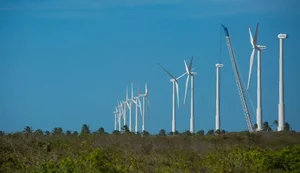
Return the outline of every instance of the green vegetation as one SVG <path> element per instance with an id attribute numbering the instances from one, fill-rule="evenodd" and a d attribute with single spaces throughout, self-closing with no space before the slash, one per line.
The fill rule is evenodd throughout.
<path id="1" fill-rule="evenodd" d="M 84 124 L 80 132 L 72 132 L 68 130 L 64 132 L 62 128 L 54 128 L 52 132 L 46 131 L 45 132 L 40 129 L 32 130 L 29 126 L 25 127 L 23 132 L 19 132 L 8 134 L 0 131 L 0 172 L 13 173 L 91 173 L 140 173 L 154 172 L 161 173 L 192 173 L 196 172 L 223 173 L 257 173 L 275 173 L 284 172 L 295 173 L 300 172 L 300 133 L 288 129 L 283 132 L 273 132 L 268 128 L 263 132 L 254 133 L 242 132 L 233 132 L 229 133 L 224 130 L 219 130 L 215 132 L 212 130 L 208 131 L 205 136 L 202 129 L 194 135 L 187 131 L 183 133 L 169 134 L 162 128 L 157 135 L 151 135 L 147 132 L 143 132 L 142 135 L 131 133 L 125 125 L 121 132 L 115 131 L 111 134 L 105 132 L 104 128 L 100 128 L 95 132 L 91 132 L 88 125 Z"/>

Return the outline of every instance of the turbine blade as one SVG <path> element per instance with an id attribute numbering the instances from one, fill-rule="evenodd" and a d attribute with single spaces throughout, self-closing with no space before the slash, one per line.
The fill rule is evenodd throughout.
<path id="1" fill-rule="evenodd" d="M 255 49 L 253 49 L 250 59 L 249 73 L 248 77 L 247 90 L 249 89 L 250 82 L 252 70 L 252 68 L 254 60 Z"/>
<path id="2" fill-rule="evenodd" d="M 147 103 L 147 110 L 148 120 L 150 120 L 150 113 L 149 100 L 147 95 L 146 99 Z"/>
<path id="3" fill-rule="evenodd" d="M 188 73 L 189 75 L 189 70 L 185 60 L 184 59 L 185 70 L 186 68 L 186 73 Z"/>
<path id="4" fill-rule="evenodd" d="M 146 84 L 145 82 L 145 94 L 147 97 L 148 93 L 147 82 Z"/>
<path id="5" fill-rule="evenodd" d="M 132 100 L 134 96 L 133 95 L 133 83 L 131 81 L 131 98 Z"/>
<path id="6" fill-rule="evenodd" d="M 183 73 L 182 75 L 177 78 L 176 77 L 176 81 L 183 77 L 183 76 L 187 74 L 187 72 Z"/>
<path id="7" fill-rule="evenodd" d="M 126 93 L 126 100 L 128 100 L 128 86 L 127 84 Z"/>
<path id="8" fill-rule="evenodd" d="M 256 47 L 257 42 L 258 28 L 258 22 L 257 24 L 254 36 L 253 43 Z"/>
<path id="9" fill-rule="evenodd" d="M 142 113 L 142 107 L 140 99 L 138 97 L 138 102 L 141 116 L 143 116 Z"/>
<path id="10" fill-rule="evenodd" d="M 185 106 L 187 92 L 189 81 L 189 74 L 186 79 L 185 93 L 184 96 L 184 103 L 183 103 Z"/>
<path id="11" fill-rule="evenodd" d="M 189 68 L 188 67 L 190 74 L 191 72 L 193 59 L 193 56 L 190 61 Z"/>
<path id="12" fill-rule="evenodd" d="M 175 81 L 175 85 L 176 89 L 177 101 L 178 107 L 179 109 L 179 87 L 177 81 Z"/>
<path id="13" fill-rule="evenodd" d="M 252 46 L 254 46 L 253 39 L 250 27 L 247 28 L 249 28 L 250 42 Z"/>
<path id="14" fill-rule="evenodd" d="M 168 71 L 158 63 L 158 64 L 169 76 L 175 80 L 177 79 Z"/>
<path id="15" fill-rule="evenodd" d="M 134 104 L 138 104 L 137 103 L 134 99 L 132 100 Z"/>

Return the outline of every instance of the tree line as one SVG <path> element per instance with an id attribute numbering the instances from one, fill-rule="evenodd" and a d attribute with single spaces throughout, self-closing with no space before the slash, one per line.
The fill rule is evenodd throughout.
<path id="1" fill-rule="evenodd" d="M 76 131 L 71 131 L 69 130 L 63 131 L 63 128 L 59 127 L 55 127 L 51 132 L 47 130 L 43 131 L 42 129 L 38 129 L 34 130 L 29 126 L 26 126 L 22 132 L 26 134 L 33 134 L 49 136 L 52 135 L 59 135 L 74 136 L 92 134 L 101 134 L 99 135 L 108 134 L 103 127 L 101 127 L 97 130 L 93 132 L 90 129 L 89 125 L 85 124 L 83 124 L 80 132 Z M 206 132 L 206 135 L 204 130 L 200 130 L 193 134 L 188 130 L 184 131 L 185 132 L 180 133 L 176 130 L 175 133 L 171 132 L 167 133 L 165 129 L 161 129 L 156 135 L 162 136 L 187 135 L 198 135 L 202 136 L 207 135 L 212 135 L 225 134 L 229 132 L 223 129 L 221 130 L 215 130 L 211 129 Z M 271 128 L 275 127 L 275 129 L 278 125 L 277 119 L 276 121 L 275 119 L 272 125 L 270 125 L 266 120 L 263 124 L 263 126 L 262 131 L 267 132 L 275 131 Z M 127 134 L 135 134 L 134 132 L 130 132 L 128 126 L 127 125 L 123 126 L 121 131 L 117 130 L 112 131 L 111 135 L 112 134 L 116 134 L 115 135 L 126 133 Z M 288 122 L 286 122 L 284 127 L 284 131 L 293 131 Z M 137 131 L 136 135 L 148 136 L 151 135 L 148 131 L 143 131 L 142 133 Z M 0 131 L 0 136 L 1 136 L 5 135 L 5 131 Z M 254 124 L 252 128 L 257 129 L 257 124 Z"/>

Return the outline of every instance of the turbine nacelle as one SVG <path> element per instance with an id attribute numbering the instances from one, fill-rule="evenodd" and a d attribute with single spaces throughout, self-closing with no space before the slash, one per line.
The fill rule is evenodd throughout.
<path id="1" fill-rule="evenodd" d="M 265 50 L 266 48 L 266 46 L 264 45 L 257 45 L 256 47 L 260 49 L 261 50 Z"/>
<path id="2" fill-rule="evenodd" d="M 225 65 L 217 63 L 215 66 L 217 67 L 215 68 L 221 68 Z"/>
<path id="3" fill-rule="evenodd" d="M 278 36 L 279 39 L 284 39 L 288 38 L 288 34 L 284 34 L 280 33 Z"/>

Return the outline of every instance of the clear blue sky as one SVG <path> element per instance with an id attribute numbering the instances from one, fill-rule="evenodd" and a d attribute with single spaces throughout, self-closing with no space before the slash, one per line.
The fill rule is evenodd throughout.
<path id="1" fill-rule="evenodd" d="M 146 117 L 146 130 L 156 134 L 161 128 L 171 131 L 171 116 L 172 86 L 167 75 L 157 65 L 157 61 L 177 77 L 185 71 L 183 60 L 188 60 L 194 55 L 194 65 L 198 74 L 195 78 L 195 130 L 203 129 L 206 131 L 214 128 L 215 114 L 215 64 L 221 60 L 224 65 L 221 82 L 221 127 L 229 131 L 245 130 L 247 127 L 236 86 L 223 31 L 221 31 L 220 22 L 228 27 L 241 74 L 246 83 L 248 73 L 249 59 L 252 49 L 249 41 L 248 26 L 254 31 L 256 23 L 260 23 L 258 43 L 268 46 L 262 54 L 263 121 L 271 122 L 278 118 L 278 76 L 279 42 L 277 36 L 280 32 L 289 34 L 289 38 L 285 41 L 285 89 L 286 119 L 296 131 L 300 131 L 300 113 L 299 98 L 300 78 L 298 69 L 300 51 L 299 46 L 300 35 L 299 12 L 300 2 L 296 0 L 261 0 L 141 0 L 124 1 L 120 0 L 109 1 L 63 0 L 33 0 L 21 1 L 1 0 L 0 8 L 0 129 L 9 132 L 22 130 L 27 125 L 36 129 L 51 130 L 55 127 L 61 127 L 65 130 L 80 130 L 82 124 L 87 123 L 93 131 L 103 126 L 110 133 L 114 127 L 113 110 L 117 100 L 125 99 L 126 85 L 132 81 L 135 85 L 149 83 L 150 117 Z M 177 115 L 177 130 L 182 131 L 189 129 L 189 101 L 186 107 L 182 107 L 185 78 L 179 81 L 181 107 Z M 256 62 L 255 60 L 250 91 L 254 106 L 256 105 Z M 251 120 L 255 123 L 255 113 L 249 101 Z"/>

